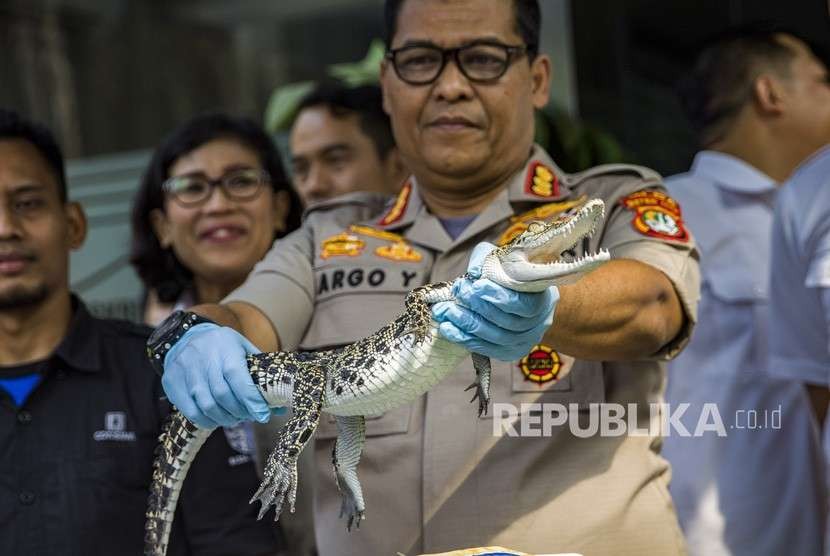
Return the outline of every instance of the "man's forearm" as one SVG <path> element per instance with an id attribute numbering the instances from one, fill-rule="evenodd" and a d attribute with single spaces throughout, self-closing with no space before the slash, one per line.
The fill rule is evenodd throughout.
<path id="1" fill-rule="evenodd" d="M 240 302 L 231 302 L 226 304 L 204 304 L 191 307 L 191 311 L 208 318 L 220 325 L 232 328 L 244 336 L 261 350 L 266 351 L 279 351 L 279 342 L 277 334 L 268 318 L 258 309 L 252 305 Z"/>
<path id="2" fill-rule="evenodd" d="M 574 284 L 559 287 L 561 298 L 556 310 L 553 324 L 543 339 L 556 349 L 575 357 L 593 360 L 627 360 L 641 358 L 655 353 L 678 334 L 683 324 L 684 315 L 682 307 L 672 283 L 662 272 L 643 263 L 631 260 L 615 260 L 604 265 Z"/>

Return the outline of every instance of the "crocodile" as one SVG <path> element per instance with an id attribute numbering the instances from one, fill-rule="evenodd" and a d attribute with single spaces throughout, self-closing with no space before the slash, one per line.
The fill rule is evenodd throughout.
<path id="1" fill-rule="evenodd" d="M 469 351 L 443 338 L 431 313 L 431 304 L 454 300 L 453 285 L 458 279 L 475 278 L 466 274 L 452 281 L 429 284 L 413 289 L 406 295 L 404 313 L 370 336 L 340 348 L 316 352 L 272 352 L 247 356 L 247 363 L 253 381 L 270 407 L 290 407 L 293 415 L 277 434 L 276 445 L 266 463 L 263 482 L 250 501 L 261 501 L 260 518 L 274 505 L 276 521 L 286 502 L 293 513 L 297 486 L 297 463 L 299 455 L 314 433 L 323 411 L 334 415 L 339 433 L 331 454 L 334 476 L 342 497 L 341 517 L 346 516 L 348 530 L 365 518 L 365 504 L 356 471 L 365 440 L 365 415 L 377 415 L 413 401 L 453 371 Z M 494 248 L 483 260 L 480 277 L 517 291 L 538 293 L 555 284 L 568 284 L 611 258 L 606 249 L 579 257 L 568 255 L 579 242 L 592 234 L 604 216 L 604 202 L 596 199 L 586 202 L 578 211 L 549 222 L 531 221 L 526 230 L 506 245 Z M 154 468 L 145 529 L 145 555 L 164 556 L 178 496 L 190 464 L 212 430 L 199 428 L 174 409 L 162 433 Z M 471 402 L 477 400 L 479 418 L 488 411 L 491 361 L 481 354 L 471 353 L 476 378 L 467 390 L 476 389 Z"/>

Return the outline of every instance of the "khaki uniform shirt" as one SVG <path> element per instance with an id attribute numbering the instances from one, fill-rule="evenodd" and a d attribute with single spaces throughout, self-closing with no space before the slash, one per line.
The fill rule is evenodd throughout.
<path id="1" fill-rule="evenodd" d="M 332 478 L 330 453 L 336 434 L 334 418 L 324 413 L 318 430 L 315 451 L 318 474 L 315 508 L 317 543 L 321 556 L 416 554 L 470 546 L 501 545 L 528 552 L 580 552 L 588 556 L 610 554 L 681 554 L 684 545 L 667 489 L 669 466 L 659 455 L 660 410 L 650 411 L 649 404 L 662 401 L 666 362 L 686 344 L 694 320 L 699 291 L 698 257 L 691 237 L 685 232 L 677 205 L 666 196 L 658 175 L 647 169 L 624 165 L 602 166 L 573 176 L 560 171 L 538 146 L 525 167 L 455 241 L 448 236 L 439 220 L 422 204 L 414 178 L 382 214 L 356 226 L 343 226 L 324 214 L 310 213 L 303 228 L 277 243 L 244 284 L 227 299 L 256 304 L 272 320 L 285 350 L 317 350 L 350 343 L 371 334 L 402 311 L 405 294 L 415 286 L 455 278 L 465 271 L 472 246 L 481 241 L 501 243 L 520 231 L 527 220 L 546 218 L 577 207 L 590 198 L 602 198 L 607 205 L 604 225 L 575 249 L 577 255 L 603 246 L 616 258 L 636 259 L 663 271 L 674 284 L 687 314 L 687 324 L 678 337 L 653 357 L 633 362 L 598 362 L 578 360 L 541 345 L 520 362 L 493 361 L 491 395 L 494 403 L 522 404 L 533 403 L 579 404 L 578 417 L 542 432 L 547 436 L 494 434 L 497 405 L 481 420 L 465 389 L 475 376 L 470 359 L 425 395 L 409 405 L 367 419 L 367 439 L 359 470 L 367 508 L 360 530 L 348 534 L 339 516 L 340 498 Z M 607 436 L 579 433 L 579 424 L 588 428 L 588 403 L 633 404 L 640 430 L 651 425 L 654 435 Z M 521 423 L 539 431 L 540 415 L 526 412 Z"/>

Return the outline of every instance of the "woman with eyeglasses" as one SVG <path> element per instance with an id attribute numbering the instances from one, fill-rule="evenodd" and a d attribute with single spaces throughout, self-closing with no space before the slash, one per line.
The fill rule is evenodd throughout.
<path id="1" fill-rule="evenodd" d="M 147 324 L 156 325 L 174 310 L 200 303 L 218 302 L 243 282 L 256 263 L 265 255 L 274 241 L 299 227 L 302 211 L 299 199 L 290 186 L 274 143 L 261 127 L 252 121 L 222 114 L 209 114 L 192 119 L 174 130 L 155 151 L 135 199 L 132 218 L 132 246 L 130 260 L 147 290 L 144 318 Z M 228 442 L 239 454 L 234 461 L 228 460 L 229 470 L 238 471 L 238 465 L 249 464 L 254 453 L 260 466 L 270 449 L 271 431 L 258 424 L 255 436 L 249 423 L 223 429 Z M 315 553 L 309 499 L 297 507 L 298 513 L 279 521 L 284 548 L 276 554 L 306 555 Z M 259 484 L 253 476 L 250 491 L 240 492 L 240 503 L 245 505 Z M 222 482 L 218 474 L 217 484 L 204 486 L 215 489 Z"/>
<path id="2" fill-rule="evenodd" d="M 131 260 L 148 293 L 144 322 L 155 326 L 174 308 L 183 308 L 198 303 L 218 302 L 242 282 L 253 267 L 265 254 L 275 239 L 297 228 L 300 222 L 300 204 L 286 177 L 277 150 L 268 135 L 254 122 L 221 114 L 210 114 L 190 120 L 172 132 L 155 151 L 134 203 Z"/>

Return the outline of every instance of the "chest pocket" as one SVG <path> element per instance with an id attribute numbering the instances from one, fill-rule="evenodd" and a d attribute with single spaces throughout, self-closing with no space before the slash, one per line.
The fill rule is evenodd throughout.
<path id="1" fill-rule="evenodd" d="M 509 381 L 507 390 L 513 403 L 545 403 L 578 404 L 582 406 L 592 403 L 601 403 L 605 401 L 604 377 L 601 363 L 574 359 L 573 357 L 554 351 L 547 353 L 541 350 L 534 350 L 519 362 L 507 363 L 498 362 L 505 367 L 502 371 Z"/>
<path id="2" fill-rule="evenodd" d="M 315 351 L 349 344 L 372 334 L 401 314 L 404 309 L 404 300 L 410 290 L 425 283 L 428 275 L 426 264 L 371 264 L 375 261 L 367 260 L 350 264 L 322 265 L 315 269 L 316 304 L 312 319 L 300 346 L 300 350 Z M 407 433 L 412 412 L 412 405 L 405 405 L 380 415 L 366 417 L 366 436 L 378 436 Z M 337 435 L 336 421 L 332 415 L 323 413 L 316 435 L 318 439 L 334 439 Z"/>

